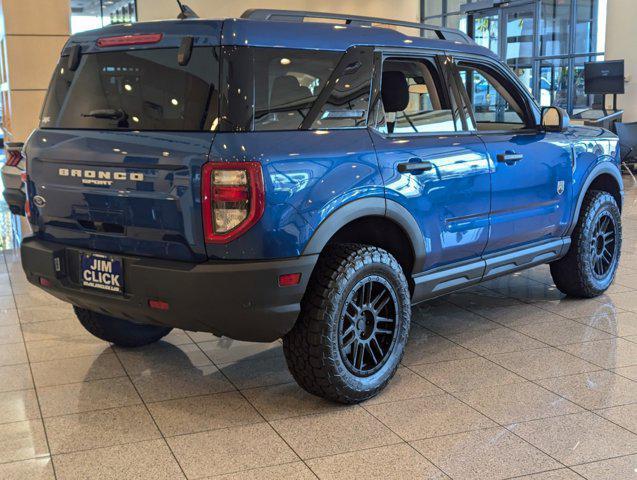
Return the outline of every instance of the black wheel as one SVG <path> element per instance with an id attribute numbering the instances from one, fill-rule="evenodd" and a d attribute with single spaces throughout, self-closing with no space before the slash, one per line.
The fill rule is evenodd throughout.
<path id="1" fill-rule="evenodd" d="M 122 347 L 139 347 L 156 342 L 167 335 L 173 328 L 159 326 L 138 324 L 84 309 L 78 307 L 74 307 L 74 311 L 80 322 L 91 334 L 98 338 Z"/>
<path id="2" fill-rule="evenodd" d="M 288 367 L 298 384 L 310 393 L 341 403 L 357 403 L 372 397 L 382 390 L 398 368 L 408 336 L 411 313 L 409 288 L 401 267 L 392 255 L 379 248 L 355 244 L 332 245 L 322 254 L 302 303 L 302 311 L 294 328 L 282 340 Z"/>
<path id="3" fill-rule="evenodd" d="M 610 286 L 614 280 L 620 259 L 622 238 L 621 215 L 614 197 L 608 193 L 599 191 L 591 191 L 586 194 L 582 207 L 579 220 L 572 236 L 572 244 L 566 256 L 558 261 L 551 264 L 551 274 L 558 289 L 564 293 L 573 297 L 590 298 L 603 294 Z"/>

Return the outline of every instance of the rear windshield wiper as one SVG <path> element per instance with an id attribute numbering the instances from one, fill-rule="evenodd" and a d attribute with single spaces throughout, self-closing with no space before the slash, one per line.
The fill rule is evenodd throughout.
<path id="1" fill-rule="evenodd" d="M 83 113 L 81 117 L 89 117 L 101 119 L 124 120 L 129 116 L 123 111 L 115 109 L 99 109 L 97 110 L 92 110 L 88 113 Z"/>

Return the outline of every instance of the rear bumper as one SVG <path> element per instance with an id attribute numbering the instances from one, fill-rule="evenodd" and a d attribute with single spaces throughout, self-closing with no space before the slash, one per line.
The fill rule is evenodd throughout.
<path id="1" fill-rule="evenodd" d="M 30 282 L 58 298 L 79 307 L 135 322 L 169 326 L 189 330 L 209 332 L 239 340 L 268 342 L 282 337 L 293 327 L 300 311 L 300 303 L 318 256 L 314 255 L 274 261 L 248 262 L 210 262 L 197 264 L 145 258 L 123 256 L 124 274 L 124 295 L 115 295 L 84 288 L 79 285 L 79 254 L 86 251 L 30 237 L 24 240 L 21 247 L 22 265 Z M 278 287 L 278 278 L 280 274 L 301 272 L 301 284 L 290 287 Z M 161 300 L 171 305 L 167 311 L 150 309 L 148 305 L 149 300 Z M 43 288 L 39 282 L 41 276 L 51 281 L 51 287 Z M 61 267 L 56 272 L 56 263 Z"/>
<path id="2" fill-rule="evenodd" d="M 23 185 L 22 176 L 23 170 L 17 167 L 4 165 L 1 170 L 2 180 L 5 189 L 13 189 L 20 190 Z"/>
<path id="3" fill-rule="evenodd" d="M 8 205 L 11 212 L 16 215 L 25 215 L 25 208 L 26 196 L 23 191 L 18 189 L 6 188 L 3 192 L 4 199 Z"/>

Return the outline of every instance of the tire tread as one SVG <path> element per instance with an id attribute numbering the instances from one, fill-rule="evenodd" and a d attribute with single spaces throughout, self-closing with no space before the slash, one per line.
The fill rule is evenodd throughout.
<path id="1" fill-rule="evenodd" d="M 398 272 L 402 280 L 402 290 L 398 295 L 408 295 L 408 286 L 401 267 L 393 256 L 380 248 L 359 244 L 336 244 L 330 246 L 323 252 L 311 279 L 301 306 L 301 313 L 294 328 L 283 339 L 284 352 L 289 369 L 297 383 L 309 393 L 338 402 L 348 404 L 358 403 L 372 397 L 385 387 L 393 373 L 373 389 L 362 394 L 354 389 L 348 388 L 338 372 L 336 355 L 339 355 L 338 351 L 327 347 L 330 341 L 326 324 L 337 318 L 336 305 L 332 298 L 336 292 L 342 293 L 347 279 L 352 277 L 358 270 L 373 263 L 381 263 Z"/>

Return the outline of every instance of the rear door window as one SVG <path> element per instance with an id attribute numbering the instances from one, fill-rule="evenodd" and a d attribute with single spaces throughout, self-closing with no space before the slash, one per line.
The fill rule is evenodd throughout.
<path id="1" fill-rule="evenodd" d="M 427 59 L 388 58 L 384 61 L 382 70 L 381 99 L 377 116 L 377 129 L 384 133 L 393 134 L 434 133 L 455 132 L 456 126 L 450 96 L 441 75 L 434 62 Z"/>
<path id="2" fill-rule="evenodd" d="M 201 131 L 211 129 L 218 112 L 219 51 L 215 47 L 196 47 L 187 66 L 180 66 L 178 62 L 178 50 L 173 48 L 163 49 L 145 49 L 96 53 L 83 55 L 76 71 L 69 71 L 67 56 L 62 58 L 54 74 L 43 110 L 41 121 L 42 128 L 125 130 Z"/>

